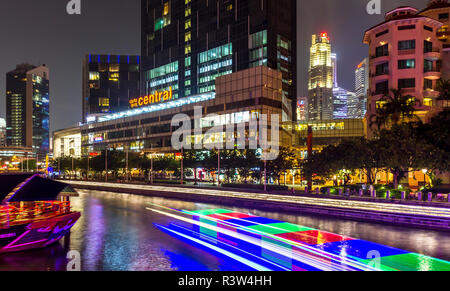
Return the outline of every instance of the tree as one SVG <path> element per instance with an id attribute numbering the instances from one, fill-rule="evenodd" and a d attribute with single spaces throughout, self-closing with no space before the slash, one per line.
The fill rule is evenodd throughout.
<path id="1" fill-rule="evenodd" d="M 450 80 L 446 80 L 440 79 L 437 83 L 437 92 L 438 90 L 440 94 L 437 100 L 448 101 L 450 100 Z"/>
<path id="2" fill-rule="evenodd" d="M 188 150 L 183 152 L 183 159 L 184 167 L 186 168 L 190 168 L 194 170 L 195 184 L 197 184 L 197 168 L 202 167 L 204 163 L 205 157 L 205 155 L 203 151 L 197 150 Z"/>
<path id="3" fill-rule="evenodd" d="M 297 158 L 295 153 L 292 148 L 284 147 L 280 147 L 278 156 L 275 160 L 267 161 L 267 173 L 268 177 L 271 177 L 276 180 L 280 183 L 280 176 L 288 170 L 293 169 L 297 166 Z"/>
<path id="4" fill-rule="evenodd" d="M 261 161 L 257 158 L 255 150 L 241 150 L 238 159 L 239 159 L 239 163 L 238 170 L 239 175 L 245 184 L 247 183 L 247 179 L 251 176 L 252 172 L 256 170 L 256 168 L 259 168 L 261 164 Z"/>
<path id="5" fill-rule="evenodd" d="M 376 124 L 378 132 L 383 127 L 387 128 L 393 125 L 396 125 L 413 120 L 417 121 L 418 119 L 415 113 L 416 106 L 420 105 L 419 101 L 416 100 L 413 96 L 409 95 L 403 95 L 402 90 L 392 89 L 391 90 L 390 94 L 386 94 L 379 100 L 380 104 L 377 108 L 376 113 L 370 116 L 370 127 L 373 128 Z"/>

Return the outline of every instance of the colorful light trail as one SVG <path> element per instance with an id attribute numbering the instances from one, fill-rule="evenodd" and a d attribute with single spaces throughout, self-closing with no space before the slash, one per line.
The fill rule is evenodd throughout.
<path id="1" fill-rule="evenodd" d="M 298 271 L 302 270 L 349 271 L 445 271 L 450 270 L 450 262 L 370 242 L 280 221 L 222 209 L 214 209 L 191 211 L 173 209 L 152 204 L 148 210 L 173 218 L 181 223 L 173 223 L 168 226 L 154 225 L 162 231 L 188 242 L 240 262 L 256 270 L 289 270 Z"/>
<path id="2" fill-rule="evenodd" d="M 195 189 L 176 187 L 153 186 L 124 184 L 125 185 L 111 183 L 91 182 L 71 181 L 70 184 L 76 187 L 78 185 L 84 185 L 128 189 L 145 190 L 161 192 L 181 193 L 195 195 L 200 195 L 216 197 L 240 198 L 258 201 L 266 201 L 290 203 L 302 205 L 307 205 L 327 207 L 333 207 L 352 210 L 352 209 L 359 210 L 375 211 L 384 213 L 397 214 L 404 214 L 422 216 L 429 216 L 441 219 L 446 218 L 450 219 L 450 208 L 443 208 L 414 205 L 408 205 L 359 201 L 344 200 L 323 198 L 318 198 L 291 196 L 241 192 L 229 191 L 221 191 L 195 188 Z"/>

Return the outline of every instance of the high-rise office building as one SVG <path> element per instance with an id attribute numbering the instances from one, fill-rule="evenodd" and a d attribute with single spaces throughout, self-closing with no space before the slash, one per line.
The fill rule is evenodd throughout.
<path id="1" fill-rule="evenodd" d="M 362 116 L 355 116 L 355 107 L 358 106 L 357 101 L 356 94 L 345 89 L 340 87 L 334 87 L 333 90 L 333 119 L 360 118 Z"/>
<path id="2" fill-rule="evenodd" d="M 100 115 L 119 112 L 129 109 L 129 100 L 140 96 L 140 71 L 139 66 L 140 56 L 114 55 L 85 55 L 83 62 L 83 122 L 86 122 L 88 116 Z"/>
<path id="3" fill-rule="evenodd" d="M 258 66 L 266 66 L 282 73 L 284 107 L 291 113 L 295 109 L 296 101 L 296 0 L 241 0 L 237 1 L 221 0 L 212 1 L 198 0 L 142 0 L 142 93 L 146 95 L 171 89 L 173 99 L 182 98 L 215 90 L 215 78 L 231 73 Z"/>
<path id="4" fill-rule="evenodd" d="M 337 65 L 337 55 L 336 53 L 332 53 L 331 56 L 333 71 L 333 88 L 339 87 L 338 86 L 338 82 Z"/>
<path id="5" fill-rule="evenodd" d="M 365 58 L 357 67 L 355 71 L 355 92 L 357 100 L 351 102 L 354 103 L 358 103 L 355 105 L 352 104 L 352 108 L 349 113 L 354 118 L 363 118 L 366 113 L 368 91 L 369 89 L 369 72 L 370 74 L 369 58 Z"/>
<path id="6" fill-rule="evenodd" d="M 362 99 L 358 98 L 356 94 L 352 92 L 348 92 L 347 99 L 347 118 L 356 119 L 360 119 L 364 117 L 362 113 Z"/>
<path id="7" fill-rule="evenodd" d="M 319 35 L 313 35 L 312 40 L 312 45 L 310 51 L 310 59 L 308 93 L 308 120 L 326 120 L 333 119 L 333 112 L 334 108 L 333 101 L 333 85 L 334 81 L 333 74 L 333 67 L 330 38 L 326 32 Z"/>
<path id="8" fill-rule="evenodd" d="M 0 118 L 0 147 L 6 147 L 6 120 L 2 118 Z"/>
<path id="9" fill-rule="evenodd" d="M 44 155 L 49 152 L 49 69 L 44 65 L 38 67 L 27 64 L 22 64 L 17 66 L 15 70 L 7 73 L 6 80 L 6 104 L 7 138 L 7 145 L 13 147 L 32 147 L 34 154 Z"/>

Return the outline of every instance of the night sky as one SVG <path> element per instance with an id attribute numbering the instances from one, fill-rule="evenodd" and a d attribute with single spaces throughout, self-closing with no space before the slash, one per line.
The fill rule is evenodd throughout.
<path id="1" fill-rule="evenodd" d="M 86 54 L 140 54 L 140 0 L 82 0 L 82 16 L 71 16 L 66 13 L 67 0 L 0 0 L 0 117 L 5 117 L 5 76 L 7 72 L 13 70 L 17 64 L 27 62 L 37 65 L 45 63 L 50 69 L 51 131 L 78 124 L 81 119 L 81 67 L 82 57 Z M 361 60 L 368 55 L 367 48 L 362 42 L 363 34 L 366 29 L 382 21 L 383 15 L 367 15 L 366 6 L 369 0 L 298 0 L 298 42 L 299 96 L 306 96 L 307 73 L 309 62 L 309 49 L 312 33 L 328 32 L 331 38 L 333 51 L 338 54 L 338 81 L 340 86 L 354 91 L 354 69 Z M 427 0 L 382 0 L 382 14 L 393 8 L 403 5 L 411 5 L 421 9 L 426 6 Z"/>

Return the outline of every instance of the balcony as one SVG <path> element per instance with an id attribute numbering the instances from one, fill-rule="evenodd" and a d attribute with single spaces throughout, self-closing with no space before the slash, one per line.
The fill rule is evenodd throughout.
<path id="1" fill-rule="evenodd" d="M 389 54 L 387 53 L 385 54 L 375 55 L 371 55 L 370 59 L 372 60 L 376 63 L 380 63 L 387 62 L 389 59 Z"/>
<path id="2" fill-rule="evenodd" d="M 373 81 L 378 82 L 383 80 L 387 80 L 389 77 L 389 72 L 387 69 L 386 71 L 378 72 L 371 74 L 371 77 Z"/>
<path id="3" fill-rule="evenodd" d="M 416 54 L 416 49 L 410 49 L 408 50 L 400 50 L 398 51 L 398 55 L 412 55 Z"/>
<path id="4" fill-rule="evenodd" d="M 423 91 L 423 97 L 426 98 L 435 98 L 439 97 L 439 91 L 431 90 L 432 89 L 427 89 Z"/>
<path id="5" fill-rule="evenodd" d="M 441 72 L 440 68 L 436 67 L 431 67 L 433 68 L 425 68 L 424 71 L 424 78 L 426 79 L 433 80 L 437 80 L 441 78 Z"/>
<path id="6" fill-rule="evenodd" d="M 401 92 L 404 94 L 412 94 L 416 92 L 416 91 L 415 87 L 411 87 L 413 88 L 400 88 Z"/>
<path id="7" fill-rule="evenodd" d="M 441 50 L 438 48 L 432 48 L 432 49 L 424 51 L 424 58 L 427 60 L 436 61 L 440 59 L 441 55 Z"/>

